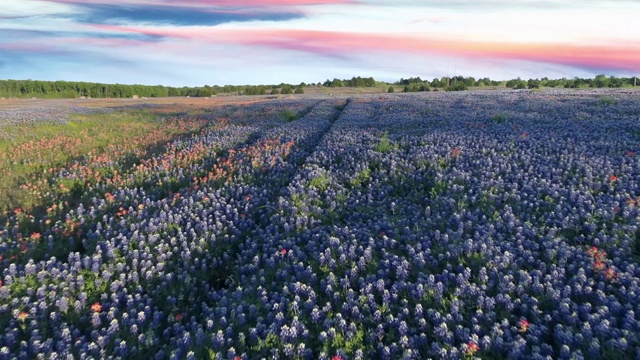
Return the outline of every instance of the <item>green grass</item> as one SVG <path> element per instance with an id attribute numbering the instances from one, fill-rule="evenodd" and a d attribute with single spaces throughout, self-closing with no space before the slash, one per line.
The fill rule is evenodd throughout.
<path id="1" fill-rule="evenodd" d="M 0 176 L 0 211 L 11 208 L 20 207 L 26 209 L 39 206 L 46 194 L 38 194 L 19 188 L 23 184 L 46 179 L 48 175 L 48 170 L 65 166 L 74 161 L 83 159 L 89 154 L 104 154 L 111 157 L 110 152 L 142 148 L 143 153 L 154 153 L 160 150 L 168 140 L 190 134 L 195 129 L 176 125 L 170 126 L 155 114 L 148 111 L 135 110 L 91 115 L 72 115 L 67 123 L 59 124 L 45 123 L 4 127 L 0 139 Z M 140 160 L 131 158 L 132 163 Z M 73 189 L 70 184 L 64 184 Z"/>

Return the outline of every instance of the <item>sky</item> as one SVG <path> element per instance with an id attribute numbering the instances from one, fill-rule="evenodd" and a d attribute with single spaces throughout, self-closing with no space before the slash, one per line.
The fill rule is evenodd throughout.
<path id="1" fill-rule="evenodd" d="M 629 77 L 640 70 L 640 0 L 315 0 L 0 0 L 0 79 L 68 80 L 110 83 L 183 86 L 301 83 L 316 83 L 335 78 L 368 77 L 390 82 L 417 76 L 427 79 L 458 75 L 492 79 L 586 77 L 602 74 Z"/>

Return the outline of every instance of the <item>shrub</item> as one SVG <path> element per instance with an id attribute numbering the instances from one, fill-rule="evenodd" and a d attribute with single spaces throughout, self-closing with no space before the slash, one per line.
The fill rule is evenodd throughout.
<path id="1" fill-rule="evenodd" d="M 465 84 L 461 83 L 456 83 L 458 84 L 452 85 L 446 88 L 446 91 L 462 91 L 467 90 L 467 86 Z"/>
<path id="2" fill-rule="evenodd" d="M 506 122 L 507 120 L 507 115 L 505 114 L 496 114 L 491 117 L 491 120 L 498 124 L 501 124 Z"/>
<path id="3" fill-rule="evenodd" d="M 290 122 L 298 119 L 299 117 L 299 115 L 295 112 L 289 109 L 285 109 L 287 110 L 282 111 L 281 115 L 284 117 L 285 121 Z"/>
<path id="4" fill-rule="evenodd" d="M 599 100 L 600 104 L 603 105 L 607 106 L 609 105 L 613 105 L 617 104 L 617 100 L 615 98 L 608 96 L 601 96 Z"/>

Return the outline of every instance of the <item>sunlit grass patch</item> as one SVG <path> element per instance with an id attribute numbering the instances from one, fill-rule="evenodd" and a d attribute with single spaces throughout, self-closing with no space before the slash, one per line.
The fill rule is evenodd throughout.
<path id="1" fill-rule="evenodd" d="M 47 123 L 6 127 L 3 130 L 6 136 L 0 139 L 0 171 L 3 175 L 0 179 L 0 209 L 19 207 L 27 209 L 38 205 L 50 193 L 46 181 L 47 176 L 56 172 L 58 168 L 73 162 L 94 158 L 108 163 L 110 159 L 130 158 L 134 160 L 156 152 L 170 140 L 196 132 L 202 128 L 204 124 L 198 121 L 174 121 L 161 118 L 149 111 L 139 111 L 135 110 L 88 115 L 72 115 L 67 123 L 61 124 L 53 124 Z"/>

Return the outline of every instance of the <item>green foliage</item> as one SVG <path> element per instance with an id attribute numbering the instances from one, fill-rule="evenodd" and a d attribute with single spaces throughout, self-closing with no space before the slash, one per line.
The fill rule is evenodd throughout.
<path id="1" fill-rule="evenodd" d="M 293 194 L 291 198 L 294 208 L 296 208 L 300 213 L 304 204 L 307 200 L 307 195 L 295 194 Z"/>
<path id="2" fill-rule="evenodd" d="M 617 100 L 614 98 L 610 96 L 602 96 L 601 98 L 600 96 L 599 102 L 600 104 L 605 106 L 618 104 L 617 103 Z"/>
<path id="3" fill-rule="evenodd" d="M 325 173 L 320 176 L 316 177 L 315 177 L 310 180 L 310 186 L 311 186 L 317 189 L 321 192 L 325 191 L 328 187 L 329 183 L 329 180 Z"/>
<path id="4" fill-rule="evenodd" d="M 298 119 L 299 119 L 299 114 L 294 111 L 289 109 L 286 109 L 281 112 L 281 116 L 288 122 L 294 121 Z"/>
<path id="5" fill-rule="evenodd" d="M 295 90 L 295 94 L 304 94 L 304 89 L 301 87 L 297 87 Z"/>
<path id="6" fill-rule="evenodd" d="M 281 342 L 278 336 L 271 332 L 269 333 L 268 333 L 265 339 L 261 339 L 259 340 L 257 345 L 252 347 L 251 350 L 256 352 L 259 353 L 263 350 L 265 350 L 276 349 L 280 347 Z"/>
<path id="7" fill-rule="evenodd" d="M 640 229 L 637 229 L 635 233 L 632 249 L 632 252 L 636 259 L 640 259 Z"/>
<path id="8" fill-rule="evenodd" d="M 384 134 L 384 135 L 376 145 L 374 149 L 378 152 L 383 153 L 388 153 L 398 148 L 396 144 L 392 144 L 388 136 L 388 134 Z"/>
<path id="9" fill-rule="evenodd" d="M 247 86 L 244 91 L 244 95 L 262 95 L 266 94 L 266 90 L 264 87 L 258 86 Z"/>
<path id="10" fill-rule="evenodd" d="M 276 95 L 280 94 L 280 91 L 277 89 L 272 89 L 270 94 L 272 95 Z"/>
<path id="11" fill-rule="evenodd" d="M 371 176 L 371 170 L 372 169 L 368 168 L 358 173 L 355 178 L 351 179 L 349 183 L 352 187 L 357 187 L 361 185 L 369 180 Z"/>
<path id="12" fill-rule="evenodd" d="M 497 124 L 502 124 L 506 122 L 508 118 L 509 117 L 505 114 L 501 114 L 492 115 L 491 120 Z"/>
<path id="13" fill-rule="evenodd" d="M 271 86 L 257 85 L 219 85 L 196 87 L 183 87 L 179 88 L 159 85 L 151 86 L 58 81 L 20 80 L 0 80 L 0 97 L 11 98 L 78 98 L 82 97 L 101 98 L 130 98 L 135 95 L 142 97 L 170 97 L 175 96 L 208 97 L 220 94 L 227 94 L 262 95 L 270 91 Z M 634 77 L 623 77 L 607 76 L 601 74 L 592 79 L 575 77 L 571 79 L 547 79 L 549 78 L 523 80 L 519 78 L 501 82 L 492 80 L 487 77 L 479 79 L 462 76 L 435 78 L 430 82 L 419 77 L 403 79 L 393 84 L 406 86 L 407 92 L 420 91 L 428 91 L 432 88 L 444 88 L 450 91 L 464 90 L 469 87 L 500 86 L 517 89 L 535 89 L 543 87 L 586 88 L 611 88 L 632 87 L 634 83 Z M 358 76 L 350 79 L 341 79 L 326 80 L 322 85 L 326 87 L 375 87 L 380 84 L 372 78 L 363 78 Z M 304 82 L 299 85 L 281 84 L 274 87 L 276 89 L 281 88 L 281 94 L 301 93 Z"/>
<path id="14" fill-rule="evenodd" d="M 540 87 L 541 81 L 537 79 L 529 79 L 527 82 L 527 87 L 530 89 L 539 89 Z"/>
<path id="15" fill-rule="evenodd" d="M 100 296 L 107 291 L 109 283 L 105 281 L 97 274 L 89 270 L 82 270 L 78 273 L 83 277 L 85 285 L 84 287 L 84 291 L 87 295 L 88 302 L 92 303 L 100 300 Z"/>
<path id="16" fill-rule="evenodd" d="M 359 76 L 351 79 L 346 79 L 342 80 L 335 78 L 332 80 L 326 80 L 322 85 L 326 87 L 374 87 L 377 85 L 375 80 L 371 77 L 367 78 L 363 78 Z"/>
<path id="17" fill-rule="evenodd" d="M 393 86 L 389 86 L 388 90 L 386 91 L 389 93 L 394 93 L 395 91 L 395 90 Z"/>
<path id="18" fill-rule="evenodd" d="M 103 98 L 129 98 L 135 95 L 142 97 L 164 97 L 177 95 L 177 89 L 160 85 L 154 86 L 110 84 L 83 82 L 51 81 L 27 80 L 0 80 L 0 96 L 5 97 L 27 98 L 31 97 L 42 98 L 75 98 L 80 97 Z"/>
<path id="19" fill-rule="evenodd" d="M 450 86 L 446 88 L 446 91 L 463 91 L 468 89 L 466 84 L 461 82 L 459 83 L 455 83 Z"/>
<path id="20" fill-rule="evenodd" d="M 159 85 L 153 86 L 93 83 L 87 82 L 48 81 L 28 80 L 0 80 L 0 97 L 17 98 L 78 98 L 82 97 L 95 98 L 130 98 L 136 95 L 140 97 L 171 97 L 175 96 L 208 97 L 219 94 L 265 95 L 270 87 L 262 85 L 248 85 L 237 86 L 233 85 L 192 87 L 185 87 L 179 88 Z M 291 89 L 291 85 L 284 84 L 280 86 Z"/>
<path id="21" fill-rule="evenodd" d="M 280 93 L 283 94 L 293 94 L 293 91 L 291 87 L 287 85 L 285 85 L 281 87 Z"/>

